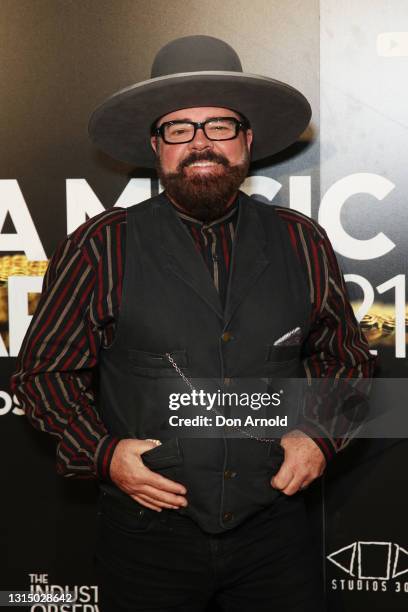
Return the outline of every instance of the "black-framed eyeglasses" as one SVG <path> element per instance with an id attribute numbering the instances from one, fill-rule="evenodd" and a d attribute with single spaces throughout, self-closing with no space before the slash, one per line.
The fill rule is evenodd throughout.
<path id="1" fill-rule="evenodd" d="M 232 140 L 238 136 L 239 131 L 249 129 L 250 125 L 247 120 L 239 120 L 233 117 L 214 117 L 201 122 L 197 122 L 182 120 L 175 120 L 165 122 L 158 127 L 152 127 L 152 136 L 160 136 L 166 144 L 179 144 L 191 142 L 194 138 L 198 129 L 202 129 L 209 140 L 218 141 Z"/>

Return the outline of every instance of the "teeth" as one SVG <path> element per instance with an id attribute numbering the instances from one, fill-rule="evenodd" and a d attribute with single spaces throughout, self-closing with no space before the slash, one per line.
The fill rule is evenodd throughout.
<path id="1" fill-rule="evenodd" d="M 194 162 L 188 165 L 191 166 L 204 167 L 216 165 L 216 162 L 202 161 L 197 161 L 199 162 Z"/>

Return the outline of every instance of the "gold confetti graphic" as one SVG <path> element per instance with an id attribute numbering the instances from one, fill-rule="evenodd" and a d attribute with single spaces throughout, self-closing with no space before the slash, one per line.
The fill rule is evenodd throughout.
<path id="1" fill-rule="evenodd" d="M 396 323 L 393 304 L 386 304 L 375 302 L 369 312 L 363 318 L 360 323 L 362 329 L 370 345 L 393 345 L 395 342 Z M 405 340 L 408 345 L 408 309 L 407 307 L 405 321 Z M 361 306 L 361 302 L 353 302 L 352 305 L 355 311 Z"/>
<path id="2" fill-rule="evenodd" d="M 25 255 L 17 254 L 19 255 L 9 255 L 0 257 L 0 333 L 7 348 L 9 348 L 8 311 L 8 291 L 7 282 L 9 277 L 18 275 L 29 276 L 44 276 L 48 265 L 48 260 L 36 261 L 28 260 Z M 41 295 L 37 293 L 28 293 L 28 312 L 31 316 L 34 313 Z"/>
<path id="3" fill-rule="evenodd" d="M 9 276 L 21 275 L 28 276 L 42 276 L 44 275 L 48 265 L 48 261 L 34 261 L 28 260 L 26 256 L 18 254 L 20 255 L 9 255 L 0 257 L 0 281 L 6 282 Z"/>

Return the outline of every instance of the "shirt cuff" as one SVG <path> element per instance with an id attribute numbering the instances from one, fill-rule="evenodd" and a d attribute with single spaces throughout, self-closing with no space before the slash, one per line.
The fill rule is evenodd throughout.
<path id="1" fill-rule="evenodd" d="M 120 438 L 108 434 L 101 439 L 97 447 L 94 460 L 96 476 L 100 479 L 105 481 L 112 482 L 110 476 L 110 466 L 113 455 Z"/>
<path id="2" fill-rule="evenodd" d="M 336 455 L 337 451 L 336 447 L 333 443 L 329 438 L 324 436 L 322 430 L 318 427 L 308 423 L 303 422 L 295 427 L 303 432 L 311 438 L 321 450 L 327 462 L 329 462 Z"/>

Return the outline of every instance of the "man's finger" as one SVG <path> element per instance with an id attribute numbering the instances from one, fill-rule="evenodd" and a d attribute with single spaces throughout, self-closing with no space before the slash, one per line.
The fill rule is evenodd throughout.
<path id="1" fill-rule="evenodd" d="M 299 488 L 301 491 L 307 489 L 309 485 L 310 485 L 312 481 L 313 483 L 313 479 L 307 478 L 309 479 L 304 480 L 302 484 L 301 484 Z"/>
<path id="2" fill-rule="evenodd" d="M 175 509 L 179 509 L 179 505 L 174 505 L 160 501 L 157 500 L 149 496 L 142 493 L 138 493 L 138 496 L 145 501 L 149 503 L 158 508 Z"/>
<path id="3" fill-rule="evenodd" d="M 138 495 L 131 495 L 132 499 L 133 499 L 137 502 L 142 505 L 158 512 L 162 512 L 162 509 L 158 506 L 146 501 Z"/>
<path id="4" fill-rule="evenodd" d="M 169 479 L 151 470 L 145 466 L 145 467 L 148 472 L 148 476 L 144 479 L 145 483 L 163 491 L 167 492 L 181 495 L 185 495 L 187 492 L 186 488 L 182 484 L 175 481 Z"/>
<path id="5" fill-rule="evenodd" d="M 285 461 L 279 470 L 271 480 L 271 486 L 279 490 L 282 490 L 286 488 L 292 480 L 294 476 L 293 469 L 289 467 Z"/>
<path id="6" fill-rule="evenodd" d="M 174 505 L 178 507 L 182 506 L 183 507 L 187 506 L 187 501 L 185 497 L 166 492 L 151 486 L 147 484 L 145 484 L 142 491 L 139 491 L 139 494 L 142 494 L 148 496 L 154 500 L 154 503 L 163 502 L 167 504 Z"/>
<path id="7" fill-rule="evenodd" d="M 283 489 L 282 488 L 282 493 L 289 496 L 293 495 L 299 491 L 301 486 L 302 485 L 304 481 L 304 477 L 302 476 L 294 476 L 293 478 L 287 486 Z"/>

